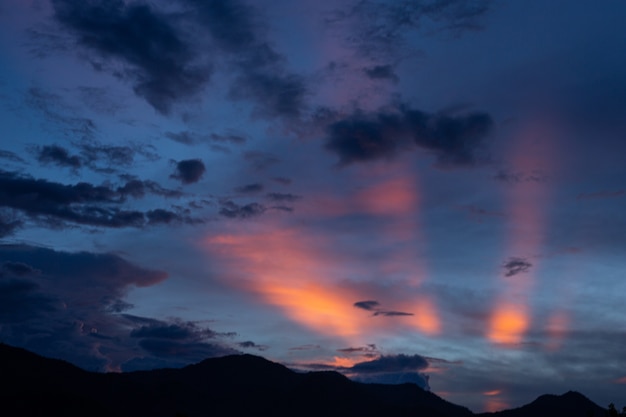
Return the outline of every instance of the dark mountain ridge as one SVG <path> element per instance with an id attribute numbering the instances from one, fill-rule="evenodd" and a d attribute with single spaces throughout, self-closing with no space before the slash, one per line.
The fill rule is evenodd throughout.
<path id="1" fill-rule="evenodd" d="M 298 416 L 387 416 L 470 417 L 475 416 L 468 409 L 448 402 L 413 384 L 391 385 L 357 383 L 336 372 L 297 373 L 284 366 L 253 355 L 235 355 L 210 359 L 179 369 L 167 369 L 105 374 L 85 371 L 65 361 L 45 358 L 23 349 L 0 344 L 0 399 L 0 413 L 10 412 L 20 416 L 144 416 L 148 417 L 201 416 L 273 416 L 277 417 Z M 580 394 L 571 392 L 560 396 L 543 396 L 521 408 L 481 416 L 507 417 L 550 416 L 587 417 L 587 410 L 594 411 L 596 416 L 604 416 L 604 410 Z"/>

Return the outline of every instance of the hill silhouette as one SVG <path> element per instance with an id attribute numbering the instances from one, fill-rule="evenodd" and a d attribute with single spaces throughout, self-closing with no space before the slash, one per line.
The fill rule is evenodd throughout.
<path id="1" fill-rule="evenodd" d="M 357 383 L 336 372 L 297 373 L 281 365 L 253 355 L 234 355 L 210 359 L 179 369 L 163 369 L 122 373 L 98 373 L 85 371 L 67 362 L 45 358 L 23 349 L 0 344 L 0 386 L 0 413 L 4 415 L 29 416 L 93 416 L 164 417 L 185 416 L 273 416 L 277 417 L 312 416 L 383 416 L 470 417 L 475 416 L 468 409 L 451 403 L 413 384 L 391 385 Z M 501 417 L 552 416 L 585 417 L 588 409 L 597 412 L 596 417 L 603 410 L 580 394 L 571 392 L 560 396 L 543 396 L 523 407 L 493 414 Z"/>

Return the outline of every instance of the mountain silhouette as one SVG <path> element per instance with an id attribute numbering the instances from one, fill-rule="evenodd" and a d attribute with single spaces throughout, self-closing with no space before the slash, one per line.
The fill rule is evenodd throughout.
<path id="1" fill-rule="evenodd" d="M 99 373 L 85 371 L 65 361 L 45 358 L 23 349 L 0 344 L 0 414 L 20 416 L 108 417 L 117 416 L 125 417 L 268 416 L 272 417 L 318 416 L 365 417 L 372 416 L 471 417 L 476 416 L 468 409 L 451 403 L 413 384 L 391 385 L 355 383 L 337 372 L 326 371 L 322 372 L 297 373 L 284 366 L 254 355 L 234 355 L 210 359 L 178 369 L 162 369 L 121 373 Z M 580 394 L 570 392 L 559 397 L 546 395 L 523 407 L 492 414 L 501 417 L 554 416 L 585 417 L 587 409 L 596 412 L 595 416 L 603 416 L 603 410 Z"/>

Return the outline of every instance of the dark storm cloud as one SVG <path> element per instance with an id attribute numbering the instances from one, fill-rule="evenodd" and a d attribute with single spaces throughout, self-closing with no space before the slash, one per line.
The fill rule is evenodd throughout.
<path id="1" fill-rule="evenodd" d="M 493 121 L 487 113 L 472 113 L 459 115 L 439 113 L 431 114 L 401 106 L 396 112 L 380 112 L 376 114 L 366 114 L 359 112 L 333 123 L 327 127 L 327 136 L 325 147 L 339 156 L 341 166 L 357 162 L 365 162 L 392 157 L 401 151 L 416 146 L 420 149 L 436 156 L 437 164 L 441 166 L 470 166 L 480 161 L 477 154 L 485 145 L 486 138 L 492 129 Z"/>
<path id="2" fill-rule="evenodd" d="M 177 162 L 176 168 L 176 172 L 169 177 L 173 178 L 178 179 L 184 184 L 191 184 L 199 181 L 202 176 L 205 172 L 206 168 L 203 162 L 199 159 L 192 159 L 188 160 L 184 160 Z"/>
<path id="3" fill-rule="evenodd" d="M 10 151 L 2 150 L 0 150 L 0 158 L 8 160 L 12 162 L 24 163 L 25 161 L 16 154 Z"/>
<path id="4" fill-rule="evenodd" d="M 376 66 L 368 67 L 363 69 L 363 71 L 370 79 L 377 80 L 383 80 L 385 79 L 397 82 L 398 78 L 394 71 L 393 66 L 389 65 L 378 65 Z"/>
<path id="5" fill-rule="evenodd" d="M 248 194 L 249 193 L 255 193 L 259 192 L 263 190 L 263 185 L 259 183 L 251 183 L 253 184 L 249 184 L 237 187 L 235 189 L 236 192 Z"/>
<path id="6" fill-rule="evenodd" d="M 168 113 L 173 103 L 194 96 L 209 79 L 211 70 L 206 66 L 197 65 L 194 61 L 194 54 L 189 45 L 181 36 L 170 17 L 159 13 L 147 4 L 127 4 L 120 0 L 107 1 L 101 0 L 52 0 L 56 19 L 67 29 L 76 36 L 77 42 L 82 46 L 106 59 L 112 59 L 124 65 L 124 76 L 131 80 L 135 93 L 143 98 L 161 113 Z"/>
<path id="7" fill-rule="evenodd" d="M 289 193 L 280 193 L 272 192 L 274 193 L 269 193 L 265 196 L 269 199 L 276 202 L 294 202 L 299 200 L 303 197 Z"/>
<path id="8" fill-rule="evenodd" d="M 0 263 L 2 267 L 0 279 L 0 314 L 3 325 L 0 329 L 0 337 L 8 343 L 27 348 L 44 355 L 66 359 L 89 369 L 102 369 L 106 364 L 97 348 L 106 342 L 104 351 L 112 353 L 120 350 L 119 338 L 128 332 L 127 327 L 120 323 L 116 313 L 129 307 L 122 299 L 130 288 L 154 285 L 164 280 L 167 276 L 165 272 L 145 269 L 134 264 L 115 254 L 82 252 L 72 253 L 25 245 L 0 245 Z M 132 354 L 132 348 L 126 354 Z"/>
<path id="9" fill-rule="evenodd" d="M 131 181 L 116 189 L 106 185 L 98 186 L 83 182 L 72 185 L 67 185 L 24 176 L 0 170 L 0 208 L 14 209 L 34 220 L 58 227 L 68 223 L 83 225 L 118 228 L 123 227 L 143 227 L 146 223 L 146 217 L 143 212 L 134 210 L 125 210 L 119 207 L 127 196 L 137 197 L 149 192 L 159 195 L 171 196 L 175 195 L 151 182 L 135 182 Z M 10 232 L 20 225 L 19 220 L 3 221 L 4 229 Z M 154 211 L 149 217 L 150 223 L 158 222 L 159 218 L 163 218 L 163 212 Z M 191 220 L 180 216 L 177 220 Z"/>
<path id="10" fill-rule="evenodd" d="M 264 213 L 267 209 L 266 207 L 260 204 L 255 202 L 243 205 L 239 205 L 230 200 L 226 200 L 228 201 L 221 202 L 221 207 L 219 211 L 220 215 L 230 218 L 236 218 L 245 219 L 258 216 Z"/>
<path id="11" fill-rule="evenodd" d="M 76 155 L 71 155 L 67 149 L 57 145 L 47 145 L 36 148 L 36 156 L 38 161 L 45 164 L 54 164 L 60 166 L 69 167 L 75 169 L 80 168 L 82 165 L 81 159 Z"/>
<path id="12" fill-rule="evenodd" d="M 518 257 L 511 257 L 508 261 L 503 264 L 503 268 L 505 269 L 505 277 L 511 277 L 521 273 L 525 273 L 529 271 L 532 265 L 527 259 Z"/>

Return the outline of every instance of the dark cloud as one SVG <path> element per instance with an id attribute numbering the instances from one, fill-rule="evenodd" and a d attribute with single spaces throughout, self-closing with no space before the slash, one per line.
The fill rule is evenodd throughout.
<path id="1" fill-rule="evenodd" d="M 0 263 L 2 267 L 0 277 L 0 319 L 3 324 L 0 328 L 0 336 L 5 342 L 24 347 L 44 355 L 66 359 L 86 368 L 103 370 L 108 362 L 114 361 L 114 356 L 103 359 L 103 353 L 113 355 L 121 350 L 125 350 L 125 355 L 134 355 L 131 342 L 122 342 L 123 335 L 128 334 L 128 327 L 117 314 L 130 306 L 122 300 L 129 289 L 157 284 L 167 277 L 166 273 L 140 267 L 115 254 L 82 252 L 72 253 L 25 245 L 0 245 Z"/>
<path id="2" fill-rule="evenodd" d="M 7 273 L 15 276 L 22 277 L 30 275 L 37 275 L 42 272 L 25 263 L 19 262 L 14 262 L 8 261 L 3 263 L 0 267 L 0 277 L 3 273 Z"/>
<path id="3" fill-rule="evenodd" d="M 127 181 L 123 186 L 117 188 L 117 192 L 123 197 L 130 196 L 137 198 L 143 197 L 147 194 L 159 195 L 165 197 L 174 198 L 182 196 L 181 192 L 164 188 L 154 181 L 146 180 L 140 180 L 132 178 Z"/>
<path id="4" fill-rule="evenodd" d="M 235 188 L 235 191 L 241 193 L 256 193 L 262 191 L 264 187 L 262 184 L 258 183 L 251 183 L 253 184 L 249 184 L 241 186 Z"/>
<path id="5" fill-rule="evenodd" d="M 276 202 L 294 202 L 299 200 L 303 197 L 300 196 L 288 193 L 280 193 L 272 192 L 274 193 L 269 193 L 265 196 L 269 199 Z"/>
<path id="6" fill-rule="evenodd" d="M 403 0 L 388 2 L 380 0 L 365 0 L 351 3 L 346 9 L 336 10 L 334 14 L 328 17 L 327 21 L 331 26 L 340 25 L 350 25 L 350 36 L 344 40 L 354 47 L 361 54 L 371 58 L 389 57 L 398 54 L 406 55 L 412 51 L 407 51 L 406 38 L 410 36 L 411 32 L 434 33 L 444 31 L 457 35 L 465 31 L 480 29 L 480 20 L 489 8 L 490 0 L 461 0 L 427 1 Z"/>
<path id="7" fill-rule="evenodd" d="M 202 176 L 206 170 L 204 163 L 199 159 L 191 159 L 189 160 L 183 160 L 178 162 L 176 166 L 176 172 L 169 177 L 173 178 L 178 179 L 184 184 L 191 184 L 199 181 Z"/>
<path id="8" fill-rule="evenodd" d="M 394 311 L 378 310 L 372 315 L 377 316 L 393 317 L 396 316 L 412 316 L 415 314 L 411 313 L 404 312 L 398 311 Z"/>
<path id="9" fill-rule="evenodd" d="M 393 66 L 389 65 L 379 65 L 375 66 L 369 67 L 363 69 L 363 71 L 367 76 L 369 78 L 375 80 L 390 80 L 396 82 L 398 81 L 398 78 L 394 71 Z"/>
<path id="10" fill-rule="evenodd" d="M 214 0 L 205 1 L 197 0 L 184 0 L 184 2 L 193 8 L 193 14 L 201 25 L 207 29 L 212 39 L 221 52 L 227 55 L 231 67 L 235 70 L 236 74 L 231 90 L 231 98 L 250 100 L 254 105 L 256 113 L 263 116 L 296 117 L 301 113 L 307 93 L 306 81 L 301 77 L 286 70 L 284 57 L 275 51 L 264 37 L 264 29 L 262 24 L 257 18 L 262 12 L 249 3 L 237 0 L 226 1 Z"/>
<path id="11" fill-rule="evenodd" d="M 2 150 L 0 150 L 0 158 L 8 160 L 12 162 L 25 163 L 25 161 L 16 154 L 10 151 Z"/>
<path id="12" fill-rule="evenodd" d="M 0 323 L 7 324 L 17 324 L 43 316 L 61 308 L 60 302 L 40 292 L 40 286 L 33 282 L 21 279 L 9 279 L 3 278 L 0 274 Z"/>
<path id="13" fill-rule="evenodd" d="M 91 119 L 75 115 L 75 110 L 69 108 L 60 96 L 36 87 L 28 89 L 26 96 L 26 103 L 32 108 L 42 113 L 46 119 L 66 136 L 74 140 L 78 139 L 92 141 L 97 131 L 96 123 Z"/>
<path id="14" fill-rule="evenodd" d="M 380 112 L 376 114 L 364 114 L 359 112 L 333 123 L 327 127 L 327 136 L 325 147 L 339 156 L 341 165 L 347 165 L 356 162 L 364 162 L 386 158 L 391 158 L 401 151 L 415 146 L 436 156 L 438 166 L 468 166 L 479 162 L 477 152 L 484 147 L 486 138 L 492 129 L 493 121 L 487 113 L 474 113 L 455 115 L 441 113 L 431 114 L 401 106 L 396 112 Z"/>
<path id="15" fill-rule="evenodd" d="M 158 224 L 167 224 L 183 222 L 189 219 L 185 219 L 178 214 L 174 212 L 167 210 L 161 209 L 149 210 L 151 211 L 146 212 L 146 216 L 149 224 L 153 225 Z"/>
<path id="16" fill-rule="evenodd" d="M 246 142 L 246 138 L 242 136 L 234 134 L 226 134 L 224 135 L 213 133 L 209 135 L 201 135 L 188 131 L 182 131 L 177 133 L 171 132 L 166 132 L 165 136 L 174 141 L 186 145 L 209 144 L 213 143 L 232 144 L 240 145 Z"/>
<path id="17" fill-rule="evenodd" d="M 511 277 L 521 273 L 525 273 L 529 271 L 532 265 L 527 259 L 518 257 L 511 257 L 508 261 L 503 264 L 503 268 L 505 269 L 505 277 Z"/>
<path id="18" fill-rule="evenodd" d="M 144 182 L 136 183 L 131 181 L 120 187 L 114 188 L 107 185 L 98 186 L 83 182 L 72 185 L 67 185 L 40 179 L 35 179 L 4 171 L 0 171 L 0 208 L 12 209 L 20 212 L 30 218 L 58 228 L 66 223 L 114 228 L 125 227 L 140 227 L 146 225 L 146 217 L 144 213 L 136 210 L 125 210 L 119 207 L 128 195 L 136 197 L 148 192 L 166 196 L 176 196 L 168 191 L 151 182 Z M 9 221 L 5 219 L 2 223 L 5 231 L 12 232 L 22 223 L 17 220 Z M 162 218 L 163 211 L 155 210 L 149 218 L 151 224 L 158 217 Z"/>
<path id="19" fill-rule="evenodd" d="M 23 225 L 23 222 L 14 215 L 4 212 L 0 209 L 0 238 L 11 235 L 19 228 Z"/>
<path id="20" fill-rule="evenodd" d="M 255 202 L 243 205 L 239 205 L 229 200 L 220 203 L 221 205 L 219 212 L 220 215 L 231 218 L 237 218 L 244 219 L 258 216 L 264 213 L 267 209 L 266 207 L 260 204 Z"/>
<path id="21" fill-rule="evenodd" d="M 255 349 L 260 351 L 264 351 L 268 349 L 268 347 L 269 346 L 256 344 L 255 342 L 249 341 L 246 341 L 238 343 L 238 346 L 245 349 Z"/>
<path id="22" fill-rule="evenodd" d="M 338 349 L 336 350 L 339 352 L 351 354 L 353 353 L 357 353 L 365 355 L 369 355 L 374 353 L 378 351 L 377 346 L 374 344 L 367 344 L 369 345 L 358 347 L 353 347 Z"/>
<path id="23" fill-rule="evenodd" d="M 423 356 L 417 355 L 408 355 L 400 354 L 398 355 L 384 355 L 374 360 L 358 363 L 346 370 L 352 379 L 362 382 L 369 383 L 397 384 L 408 383 L 413 383 L 425 389 L 429 389 L 428 380 L 428 376 L 418 372 L 428 368 L 428 361 Z"/>
<path id="24" fill-rule="evenodd" d="M 282 206 L 271 206 L 270 208 L 272 209 L 290 213 L 294 211 L 294 207 L 284 206 L 280 205 Z"/>
<path id="25" fill-rule="evenodd" d="M 368 300 L 366 301 L 362 301 L 356 302 L 354 303 L 354 307 L 355 307 L 369 311 L 374 311 L 379 307 L 380 303 L 374 300 Z"/>
<path id="26" fill-rule="evenodd" d="M 231 91 L 231 96 L 236 99 L 248 99 L 256 103 L 256 113 L 262 116 L 271 117 L 291 117 L 295 118 L 300 115 L 303 109 L 307 91 L 303 78 L 299 76 L 291 74 L 276 74 L 270 69 L 263 71 L 255 72 L 249 71 L 236 80 Z"/>
<path id="27" fill-rule="evenodd" d="M 380 302 L 373 300 L 367 300 L 365 301 L 361 301 L 353 303 L 354 307 L 356 307 L 364 310 L 373 312 L 373 316 L 382 316 L 386 317 L 403 316 L 412 316 L 414 313 L 410 313 L 398 311 L 384 310 L 380 308 Z"/>
<path id="28" fill-rule="evenodd" d="M 350 370 L 359 374 L 364 374 L 386 372 L 413 371 L 426 369 L 428 366 L 428 361 L 423 356 L 417 355 L 410 355 L 400 354 L 398 355 L 382 356 L 374 360 L 358 363 L 351 367 Z"/>
<path id="29" fill-rule="evenodd" d="M 82 165 L 81 159 L 76 155 L 70 155 L 68 150 L 58 145 L 47 145 L 36 148 L 37 160 L 42 163 L 49 164 L 54 164 L 60 166 L 69 167 L 73 169 L 79 169 Z"/>
<path id="30" fill-rule="evenodd" d="M 210 78 L 210 68 L 206 65 L 198 65 L 194 60 L 195 56 L 190 46 L 181 36 L 169 17 L 156 11 L 149 5 L 133 3 L 127 4 L 120 0 L 107 1 L 101 0 L 80 1 L 76 0 L 52 0 L 56 19 L 75 36 L 79 44 L 105 60 L 111 59 L 122 64 L 124 77 L 131 80 L 135 93 L 143 98 L 161 113 L 168 113 L 173 103 L 194 96 Z"/>
<path id="31" fill-rule="evenodd" d="M 216 336 L 215 332 L 209 329 L 200 329 L 195 323 L 191 322 L 165 323 L 163 322 L 155 322 L 150 324 L 141 326 L 131 331 L 130 336 L 137 338 L 154 338 L 176 340 L 192 340 L 206 338 L 211 338 Z"/>

